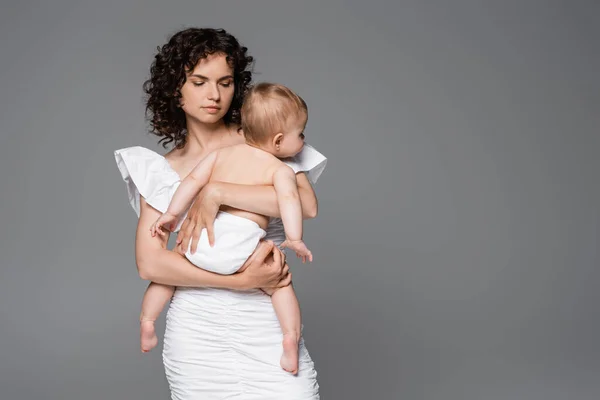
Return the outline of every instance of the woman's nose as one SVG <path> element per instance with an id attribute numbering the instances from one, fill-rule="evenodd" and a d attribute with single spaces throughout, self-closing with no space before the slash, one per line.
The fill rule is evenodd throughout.
<path id="1" fill-rule="evenodd" d="M 220 93 L 219 89 L 217 85 L 210 85 L 210 87 L 208 95 L 208 99 L 214 101 L 218 101 L 220 98 Z"/>

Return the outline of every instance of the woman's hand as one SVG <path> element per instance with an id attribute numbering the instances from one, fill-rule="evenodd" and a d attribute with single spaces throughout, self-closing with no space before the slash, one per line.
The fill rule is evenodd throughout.
<path id="1" fill-rule="evenodd" d="M 207 228 L 208 239 L 211 246 L 214 246 L 214 221 L 219 210 L 221 203 L 217 183 L 209 183 L 203 187 L 189 210 L 186 218 L 177 236 L 175 248 L 173 250 L 181 254 L 185 254 L 189 246 L 191 239 L 191 253 L 195 253 L 196 251 L 200 236 L 203 228 Z"/>
<path id="2" fill-rule="evenodd" d="M 243 283 L 241 287 L 245 289 L 270 288 L 280 288 L 290 285 L 292 277 L 288 266 L 285 261 L 285 255 L 270 241 L 261 241 L 255 250 L 242 267 L 239 274 Z"/>

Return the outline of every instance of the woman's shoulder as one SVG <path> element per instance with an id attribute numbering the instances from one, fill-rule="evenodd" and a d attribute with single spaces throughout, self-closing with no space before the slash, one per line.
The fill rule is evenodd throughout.
<path id="1" fill-rule="evenodd" d="M 182 157 L 182 153 L 181 149 L 178 149 L 174 148 L 165 153 L 163 157 L 171 166 L 176 165 Z"/>
<path id="2" fill-rule="evenodd" d="M 175 147 L 165 153 L 163 157 L 169 161 L 175 161 L 182 157 L 182 155 L 183 149 L 175 148 Z"/>

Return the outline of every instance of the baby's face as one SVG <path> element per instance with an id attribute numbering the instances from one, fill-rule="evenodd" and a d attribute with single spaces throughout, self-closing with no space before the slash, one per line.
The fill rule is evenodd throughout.
<path id="1" fill-rule="evenodd" d="M 280 157 L 285 158 L 294 156 L 300 152 L 304 146 L 304 131 L 307 121 L 307 117 L 305 114 L 297 117 L 292 121 L 291 120 L 283 133 L 283 137 L 280 146 Z"/>

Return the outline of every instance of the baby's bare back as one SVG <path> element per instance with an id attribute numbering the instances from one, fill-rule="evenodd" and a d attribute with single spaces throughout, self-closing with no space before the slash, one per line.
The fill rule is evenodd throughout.
<path id="1" fill-rule="evenodd" d="M 223 148 L 219 150 L 211 176 L 210 181 L 217 181 L 237 184 L 252 185 L 273 185 L 273 179 L 275 171 L 282 166 L 283 162 L 268 152 L 255 148 L 246 144 L 240 144 Z M 266 229 L 268 222 L 268 217 L 243 210 L 236 209 L 231 207 L 222 206 L 221 210 L 243 217 L 247 218 L 259 224 L 261 228 Z"/>

